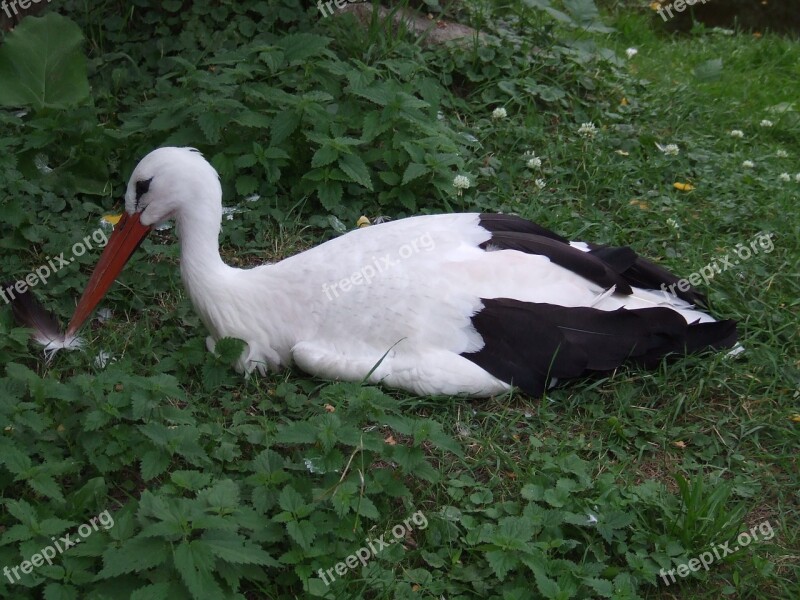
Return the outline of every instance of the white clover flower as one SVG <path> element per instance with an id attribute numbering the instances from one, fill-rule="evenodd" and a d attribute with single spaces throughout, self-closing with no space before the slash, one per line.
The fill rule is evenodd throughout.
<path id="1" fill-rule="evenodd" d="M 534 183 L 539 190 L 543 190 L 546 186 L 546 181 L 544 180 L 545 179 L 537 178 Z"/>
<path id="2" fill-rule="evenodd" d="M 593 122 L 586 122 L 582 123 L 578 130 L 578 133 L 586 137 L 590 138 L 595 136 L 597 132 L 597 129 Z"/>
<path id="3" fill-rule="evenodd" d="M 669 217 L 666 221 L 667 225 L 668 225 L 674 228 L 679 228 L 679 224 L 676 219 Z"/>
<path id="4" fill-rule="evenodd" d="M 625 52 L 628 59 L 631 59 L 638 54 L 638 49 L 632 47 L 628 47 Z"/>
<path id="5" fill-rule="evenodd" d="M 668 144 L 665 146 L 659 145 L 661 144 L 656 143 L 656 145 L 665 155 L 674 156 L 679 155 L 679 149 L 678 145 L 674 144 Z"/>
<path id="6" fill-rule="evenodd" d="M 463 191 L 469 188 L 471 184 L 469 178 L 463 175 L 458 175 L 454 177 L 452 185 L 458 190 L 458 195 L 462 195 Z"/>
<path id="7" fill-rule="evenodd" d="M 779 158 L 787 158 L 788 156 L 788 152 L 782 149 L 780 149 L 776 151 L 776 156 Z"/>
<path id="8" fill-rule="evenodd" d="M 750 169 L 755 167 L 755 165 L 752 161 L 748 160 L 744 160 L 746 161 L 743 161 L 741 166 L 744 168 L 746 168 Z"/>
<path id="9" fill-rule="evenodd" d="M 502 107 L 499 107 L 494 109 L 491 115 L 492 119 L 504 119 L 507 117 L 507 113 L 506 109 Z"/>
<path id="10" fill-rule="evenodd" d="M 787 173 L 784 172 L 779 175 L 779 179 L 783 182 L 787 182 L 791 181 L 791 176 Z"/>
<path id="11" fill-rule="evenodd" d="M 731 137 L 739 138 L 743 138 L 745 133 L 741 130 L 735 129 L 728 132 Z"/>
<path id="12" fill-rule="evenodd" d="M 767 119 L 764 119 L 760 122 L 760 126 L 765 127 L 771 127 L 774 125 L 773 122 Z"/>
<path id="13" fill-rule="evenodd" d="M 542 164 L 542 160 L 539 158 L 534 156 L 527 161 L 527 166 L 532 169 L 539 168 Z"/>

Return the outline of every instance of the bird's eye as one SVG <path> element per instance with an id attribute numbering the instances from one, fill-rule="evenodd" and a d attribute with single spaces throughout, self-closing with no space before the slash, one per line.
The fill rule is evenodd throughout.
<path id="1" fill-rule="evenodd" d="M 151 182 L 153 178 L 151 177 L 150 179 L 137 181 L 135 186 L 136 198 L 137 202 L 141 197 L 141 196 L 148 192 Z"/>

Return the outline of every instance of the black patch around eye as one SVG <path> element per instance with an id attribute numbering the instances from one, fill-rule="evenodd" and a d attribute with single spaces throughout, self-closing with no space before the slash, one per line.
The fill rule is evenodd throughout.
<path id="1" fill-rule="evenodd" d="M 151 182 L 153 178 L 151 177 L 150 179 L 137 181 L 135 186 L 136 200 L 138 201 L 141 197 L 143 195 L 148 192 Z"/>

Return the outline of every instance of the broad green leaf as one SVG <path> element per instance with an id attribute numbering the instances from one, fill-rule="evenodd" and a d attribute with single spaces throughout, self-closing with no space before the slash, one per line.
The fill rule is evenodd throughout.
<path id="1" fill-rule="evenodd" d="M 80 48 L 83 38 L 80 28 L 71 20 L 54 12 L 49 12 L 43 17 L 26 17 L 13 31 L 7 33 L 0 52 L 0 105 L 13 107 L 20 106 L 33 106 L 37 111 L 46 108 L 63 109 L 81 104 L 89 98 L 86 60 Z"/>
<path id="2" fill-rule="evenodd" d="M 413 180 L 429 172 L 428 167 L 422 164 L 411 162 L 413 163 L 409 163 L 403 175 L 402 184 L 404 185 Z"/>
<path id="3" fill-rule="evenodd" d="M 354 154 L 342 156 L 339 160 L 339 167 L 355 182 L 361 185 L 371 191 L 373 191 L 373 188 L 368 167 L 360 157 Z"/>
<path id="4" fill-rule="evenodd" d="M 143 571 L 161 565 L 167 558 L 168 543 L 162 539 L 152 538 L 137 538 L 126 541 L 120 548 L 112 547 L 107 549 L 103 555 L 103 568 L 97 576 L 102 579 L 112 578 L 123 574 Z"/>

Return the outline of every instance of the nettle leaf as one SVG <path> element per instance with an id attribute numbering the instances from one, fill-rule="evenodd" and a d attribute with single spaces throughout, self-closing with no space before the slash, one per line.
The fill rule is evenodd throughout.
<path id="1" fill-rule="evenodd" d="M 231 480 L 227 479 L 216 483 L 213 487 L 203 492 L 210 507 L 217 509 L 224 508 L 236 508 L 239 504 L 239 488 L 237 484 Z"/>
<path id="2" fill-rule="evenodd" d="M 234 363 L 242 354 L 246 344 L 243 340 L 229 337 L 225 337 L 217 341 L 214 347 L 214 351 L 221 361 L 225 363 Z M 237 192 L 238 190 L 238 179 L 237 181 Z"/>
<path id="3" fill-rule="evenodd" d="M 331 38 L 324 37 L 317 35 L 306 33 L 299 33 L 285 36 L 279 39 L 278 46 L 284 50 L 284 60 L 290 63 L 300 61 L 304 61 L 313 56 L 323 55 L 327 53 L 327 46 L 331 42 Z"/>
<path id="4" fill-rule="evenodd" d="M 321 167 L 330 164 L 338 159 L 339 153 L 335 148 L 329 145 L 324 145 L 316 151 L 312 159 L 311 166 L 315 168 Z"/>
<path id="5" fill-rule="evenodd" d="M 126 541 L 121 547 L 110 547 L 103 554 L 103 568 L 97 576 L 102 579 L 106 579 L 129 573 L 138 572 L 153 568 L 162 564 L 167 560 L 169 544 L 162 539 L 154 538 L 137 538 Z"/>
<path id="6" fill-rule="evenodd" d="M 235 539 L 210 539 L 204 536 L 203 541 L 212 553 L 219 558 L 227 562 L 235 564 L 253 564 L 265 566 L 278 567 L 280 563 L 259 547 L 253 544 L 248 543 L 244 539 L 237 536 Z"/>
<path id="7" fill-rule="evenodd" d="M 185 584 L 194 598 L 201 598 L 209 600 L 224 599 L 225 594 L 213 575 L 214 569 L 214 557 L 207 543 L 201 540 L 195 540 L 190 542 L 184 542 L 177 546 L 173 553 L 173 558 L 175 566 Z"/>
<path id="8" fill-rule="evenodd" d="M 489 550 L 485 555 L 490 566 L 498 578 L 502 581 L 510 570 L 516 568 L 519 564 L 519 560 L 516 553 L 503 550 Z"/>
<path id="9" fill-rule="evenodd" d="M 373 188 L 368 167 L 360 157 L 354 154 L 350 154 L 341 157 L 338 164 L 341 169 L 355 182 L 361 185 L 371 191 L 373 191 Z"/>
<path id="10" fill-rule="evenodd" d="M 143 454 L 140 460 L 140 468 L 143 480 L 149 480 L 154 478 L 165 472 L 169 466 L 171 461 L 171 455 L 165 451 L 159 450 L 149 450 Z"/>
<path id="11" fill-rule="evenodd" d="M 239 196 L 247 196 L 257 191 L 259 187 L 259 182 L 257 178 L 251 175 L 245 174 L 237 177 L 235 183 L 236 191 Z"/>
<path id="12" fill-rule="evenodd" d="M 311 547 L 316 536 L 316 530 L 313 524 L 306 520 L 301 521 L 289 521 L 286 525 L 288 534 L 305 550 L 309 550 Z"/>
<path id="13" fill-rule="evenodd" d="M 306 421 L 296 421 L 288 424 L 279 428 L 274 439 L 277 443 L 288 444 L 302 444 L 300 443 L 312 444 L 317 442 L 317 430 L 314 424 Z"/>
<path id="14" fill-rule="evenodd" d="M 197 118 L 197 122 L 206 138 L 209 143 L 216 144 L 219 142 L 222 129 L 230 120 L 227 114 L 209 107 L 209 109 L 200 114 Z"/>
<path id="15" fill-rule="evenodd" d="M 417 178 L 429 172 L 429 168 L 425 165 L 411 162 L 407 167 L 403 175 L 402 184 L 404 185 Z"/>
<path id="16" fill-rule="evenodd" d="M 273 145 L 279 144 L 288 138 L 298 127 L 300 122 L 300 117 L 294 110 L 284 110 L 277 114 L 272 121 L 270 142 Z"/>
<path id="17" fill-rule="evenodd" d="M 22 106 L 33 106 L 37 111 L 46 108 L 64 109 L 83 103 L 88 99 L 90 90 L 88 81 L 86 60 L 80 48 L 83 38 L 82 32 L 75 22 L 55 12 L 49 12 L 43 17 L 27 17 L 14 29 L 6 34 L 0 53 L 0 105 L 13 107 Z"/>
<path id="18" fill-rule="evenodd" d="M 279 499 L 279 506 L 285 511 L 295 514 L 302 512 L 307 506 L 305 501 L 301 495 L 289 484 L 282 489 Z"/>
<path id="19" fill-rule="evenodd" d="M 139 588 L 130 595 L 130 600 L 167 600 L 170 595 L 170 583 L 158 583 Z"/>
<path id="20" fill-rule="evenodd" d="M 34 476 L 27 479 L 27 484 L 35 491 L 40 494 L 63 503 L 65 500 L 62 494 L 59 486 L 52 476 L 46 474 L 38 471 Z"/>

